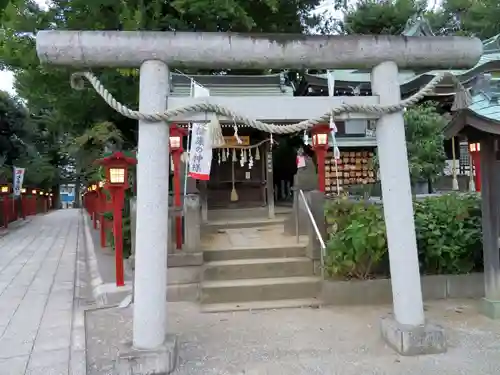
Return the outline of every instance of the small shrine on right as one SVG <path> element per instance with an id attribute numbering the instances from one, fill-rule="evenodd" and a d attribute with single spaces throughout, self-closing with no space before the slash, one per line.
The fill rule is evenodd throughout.
<path id="1" fill-rule="evenodd" d="M 482 310 L 485 315 L 494 319 L 500 319 L 500 273 L 499 230 L 500 222 L 499 217 L 500 199 L 500 105 L 498 101 L 500 94 L 500 79 L 494 79 L 490 73 L 476 78 L 476 83 L 472 91 L 473 102 L 469 108 L 462 110 L 455 115 L 444 131 L 446 138 L 451 139 L 457 137 L 467 140 L 475 155 L 476 165 L 476 177 L 480 176 L 476 183 L 481 191 L 482 207 L 483 250 L 485 286 L 485 297 L 482 304 Z M 494 41 L 498 43 L 498 38 Z"/>

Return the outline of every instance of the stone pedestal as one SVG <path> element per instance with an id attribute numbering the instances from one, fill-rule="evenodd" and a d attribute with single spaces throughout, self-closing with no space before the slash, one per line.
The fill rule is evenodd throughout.
<path id="1" fill-rule="evenodd" d="M 162 375 L 171 374 L 175 369 L 178 359 L 178 346 L 176 336 L 168 335 L 162 345 L 152 350 L 143 350 L 133 348 L 131 342 L 123 344 L 119 351 L 118 357 L 115 368 L 115 374 L 120 375 L 142 375 L 146 374 L 151 375 Z"/>
<path id="2" fill-rule="evenodd" d="M 318 177 L 314 163 L 312 159 L 306 156 L 305 157 L 305 167 L 299 168 L 294 177 L 294 181 L 293 192 L 294 198 L 293 202 L 294 206 L 291 214 L 284 223 L 284 232 L 290 235 L 296 235 L 296 220 L 300 220 L 299 221 L 298 227 L 300 235 L 307 235 L 309 232 L 307 226 L 308 219 L 303 200 L 299 195 L 299 190 L 303 190 L 307 198 L 310 191 L 318 189 Z M 296 218 L 298 212 L 298 219 Z"/>
<path id="3" fill-rule="evenodd" d="M 483 298 L 481 302 L 481 313 L 483 314 L 487 317 L 491 319 L 500 319 L 500 301 L 497 301 L 491 300 L 487 298 Z"/>
<path id="4" fill-rule="evenodd" d="M 187 194 L 184 200 L 184 243 L 183 250 L 187 252 L 197 252 L 201 251 L 201 213 L 200 196 L 197 194 Z"/>
<path id="5" fill-rule="evenodd" d="M 447 343 L 444 328 L 438 325 L 432 324 L 427 322 L 423 325 L 417 326 L 400 324 L 395 320 L 393 316 L 388 316 L 381 319 L 381 331 L 382 337 L 389 346 L 398 353 L 404 356 L 414 356 L 428 354 L 437 354 L 447 352 Z"/>

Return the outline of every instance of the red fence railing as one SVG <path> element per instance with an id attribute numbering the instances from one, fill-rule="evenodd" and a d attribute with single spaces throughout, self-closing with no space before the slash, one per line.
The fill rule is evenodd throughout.
<path id="1" fill-rule="evenodd" d="M 5 229 L 11 223 L 21 219 L 25 219 L 26 217 L 48 212 L 49 210 L 53 208 L 53 200 L 51 194 L 42 192 L 33 188 L 30 192 L 22 193 L 19 197 L 15 197 L 11 194 L 4 194 L 0 195 L 0 223 Z"/>

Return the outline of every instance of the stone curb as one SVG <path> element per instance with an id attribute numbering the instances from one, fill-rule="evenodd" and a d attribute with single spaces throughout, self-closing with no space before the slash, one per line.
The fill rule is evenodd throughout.
<path id="1" fill-rule="evenodd" d="M 93 297 L 99 307 L 108 306 L 114 306 L 120 303 L 124 299 L 132 294 L 132 286 L 129 282 L 123 287 L 118 288 L 114 283 L 104 283 L 99 270 L 94 244 L 91 233 L 91 225 L 88 217 L 82 209 L 82 213 L 84 224 L 84 234 L 86 250 L 86 260 L 89 272 L 90 280 L 90 285 Z"/>
<path id="2" fill-rule="evenodd" d="M 323 281 L 319 299 L 323 301 L 324 305 L 374 305 L 392 303 L 392 291 L 390 279 L 374 279 L 369 280 L 333 281 L 327 280 Z M 450 275 L 426 275 L 421 277 L 422 294 L 424 300 L 440 300 L 458 298 L 458 299 L 477 298 L 481 298 L 485 296 L 484 282 L 484 275 L 481 273 L 470 273 L 472 274 Z"/>

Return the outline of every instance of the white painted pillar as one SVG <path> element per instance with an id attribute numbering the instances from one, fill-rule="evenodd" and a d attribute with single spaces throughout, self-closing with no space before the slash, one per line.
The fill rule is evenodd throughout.
<path id="1" fill-rule="evenodd" d="M 405 134 L 403 112 L 398 112 L 393 114 L 384 115 L 377 122 L 376 133 L 382 190 L 384 213 L 390 260 L 390 268 L 395 320 L 399 323 L 414 326 L 424 324 L 424 317 L 414 219 Z M 400 100 L 400 86 L 398 80 L 398 68 L 395 62 L 384 62 L 375 67 L 372 71 L 372 94 L 380 96 L 380 104 L 384 105 L 397 104 Z"/>
<path id="2" fill-rule="evenodd" d="M 139 121 L 139 127 L 137 177 L 137 217 L 136 224 L 134 304 L 133 335 L 133 344 L 136 349 L 153 349 L 164 343 L 166 334 L 166 291 L 168 231 L 168 202 L 167 198 L 169 186 L 169 129 L 164 122 L 152 123 Z M 155 60 L 151 60 L 143 63 L 140 69 L 140 89 L 139 112 L 152 113 L 163 112 L 166 108 L 167 96 L 169 92 L 169 71 L 165 63 Z"/>

